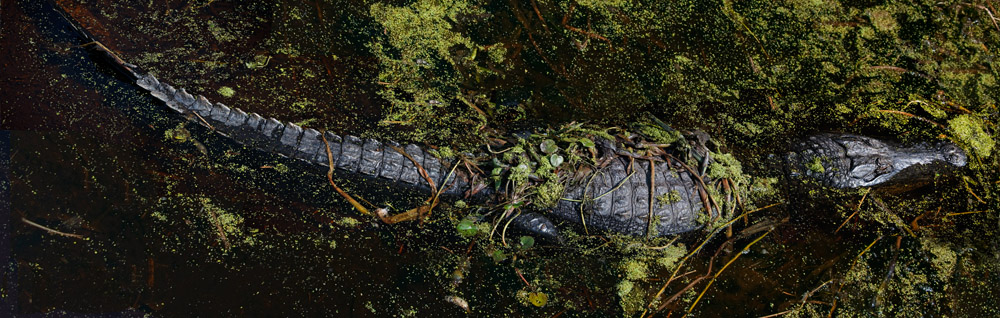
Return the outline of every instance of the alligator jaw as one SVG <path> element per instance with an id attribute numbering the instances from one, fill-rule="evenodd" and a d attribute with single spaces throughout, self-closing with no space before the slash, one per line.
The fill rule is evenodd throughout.
<path id="1" fill-rule="evenodd" d="M 935 145 L 920 144 L 910 147 L 902 147 L 869 137 L 846 134 L 819 134 L 807 138 L 793 145 L 792 150 L 785 158 L 785 162 L 789 169 L 789 175 L 794 177 L 802 175 L 808 176 L 826 185 L 838 188 L 852 188 L 877 186 L 891 182 L 903 182 L 911 178 L 923 177 L 926 173 L 907 173 L 925 167 L 941 165 L 955 167 L 963 167 L 967 161 L 965 153 L 957 146 L 948 142 L 941 142 Z"/>

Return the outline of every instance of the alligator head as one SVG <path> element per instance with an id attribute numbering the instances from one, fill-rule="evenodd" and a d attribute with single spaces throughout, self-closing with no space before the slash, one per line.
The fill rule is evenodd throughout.
<path id="1" fill-rule="evenodd" d="M 869 137 L 847 134 L 835 134 L 825 133 L 811 136 L 793 144 L 784 161 L 791 177 L 805 176 L 810 177 L 828 186 L 839 188 L 871 187 L 889 182 L 902 182 L 910 179 L 928 175 L 928 167 L 964 167 L 967 161 L 967 156 L 958 146 L 949 142 L 939 142 L 935 144 L 919 144 L 907 147 Z"/>

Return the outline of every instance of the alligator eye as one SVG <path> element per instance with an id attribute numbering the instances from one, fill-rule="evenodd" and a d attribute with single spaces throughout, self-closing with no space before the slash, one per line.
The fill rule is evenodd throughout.
<path id="1" fill-rule="evenodd" d="M 946 156 L 946 160 L 953 165 L 960 167 L 965 166 L 967 162 L 967 158 L 965 154 L 960 150 L 956 149 L 955 151 L 949 152 Z"/>

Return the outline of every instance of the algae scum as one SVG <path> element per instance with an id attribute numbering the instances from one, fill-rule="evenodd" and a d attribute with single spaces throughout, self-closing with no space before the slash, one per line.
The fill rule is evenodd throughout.
<path id="1" fill-rule="evenodd" d="M 490 186 L 514 189 L 498 203 L 444 202 L 426 220 L 389 225 L 354 211 L 330 189 L 324 175 L 305 172 L 296 162 L 244 148 L 169 113 L 133 87 L 98 68 L 39 3 L 5 4 L 37 25 L 6 41 L 32 63 L 52 66 L 18 77 L 47 89 L 73 92 L 79 101 L 53 100 L 51 133 L 20 132 L 12 135 L 11 188 L 19 312 L 118 312 L 129 308 L 159 316 L 211 315 L 450 316 L 755 316 L 995 316 L 1000 276 L 1000 192 L 996 52 L 1000 47 L 1000 20 L 992 3 L 753 1 L 376 1 L 314 2 L 141 1 L 89 4 L 55 1 L 128 62 L 138 64 L 164 80 L 230 106 L 338 133 L 425 144 L 441 157 L 466 158 L 483 169 Z M 622 138 L 667 145 L 708 135 L 706 175 L 717 181 L 705 188 L 724 214 L 702 218 L 703 228 L 673 238 L 632 238 L 564 226 L 565 245 L 550 245 L 494 222 L 499 213 L 541 211 L 557 202 L 571 168 L 592 161 L 596 140 Z M 788 182 L 767 171 L 769 153 L 779 151 L 790 138 L 828 130 L 892 137 L 905 144 L 950 139 L 968 152 L 970 165 L 917 186 L 839 191 L 804 182 Z M 395 198 L 355 180 L 339 180 L 341 188 L 396 213 L 419 206 L 427 194 Z M 24 223 L 22 218 L 56 231 L 84 235 L 84 240 L 58 235 Z M 490 153 L 490 159 L 474 162 L 465 153 Z M 824 169 L 820 159 L 808 169 Z"/>

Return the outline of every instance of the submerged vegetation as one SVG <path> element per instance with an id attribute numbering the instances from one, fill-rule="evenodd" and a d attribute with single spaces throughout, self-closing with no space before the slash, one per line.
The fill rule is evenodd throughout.
<path id="1" fill-rule="evenodd" d="M 275 275 L 308 280 L 310 289 L 325 290 L 323 280 L 346 282 L 359 269 L 346 265 L 353 244 L 372 253 L 373 264 L 397 257 L 413 262 L 391 281 L 367 292 L 385 297 L 357 305 L 378 315 L 419 316 L 446 301 L 467 312 L 490 315 L 510 307 L 523 315 L 561 314 L 642 316 L 693 313 L 715 315 L 739 308 L 710 305 L 743 303 L 747 313 L 810 317 L 841 316 L 996 315 L 998 248 L 995 241 L 1000 227 L 1000 159 L 995 148 L 999 120 L 996 51 L 1000 49 L 1000 26 L 992 3 L 797 1 L 560 1 L 410 0 L 387 2 L 249 2 L 226 11 L 209 1 L 148 11 L 132 30 L 112 30 L 126 35 L 157 34 L 159 47 L 119 45 L 124 57 L 179 85 L 235 107 L 334 131 L 432 145 L 438 157 L 472 161 L 466 154 L 487 152 L 489 159 L 477 163 L 493 188 L 509 190 L 498 206 L 480 206 L 462 201 L 435 208 L 428 219 L 384 228 L 373 217 L 331 215 L 324 180 L 293 174 L 281 160 L 248 163 L 239 157 L 241 148 L 219 151 L 209 134 L 170 124 L 162 127 L 172 163 L 156 180 L 164 189 L 148 198 L 149 237 L 163 253 L 177 259 L 192 251 L 236 271 L 250 263 L 293 255 L 331 266 L 302 275 L 285 266 Z M 697 154 L 682 160 L 713 181 L 704 187 L 719 215 L 702 214 L 703 229 L 675 237 L 640 239 L 565 227 L 566 245 L 551 247 L 519 233 L 508 233 L 497 215 L 546 210 L 560 201 L 572 170 L 593 164 L 601 138 L 621 142 L 633 152 L 657 153 L 655 144 Z M 913 189 L 835 190 L 776 181 L 767 171 L 767 154 L 779 151 L 789 138 L 826 130 L 890 136 L 907 143 L 952 140 L 969 153 L 970 167 Z M 266 197 L 294 197 L 293 208 L 271 202 L 282 213 L 245 207 L 209 182 L 220 172 L 233 176 L 240 188 L 259 186 L 277 194 L 289 183 L 314 182 L 296 195 L 254 194 Z M 427 205 L 368 196 L 364 184 L 345 182 L 344 188 L 373 203 L 403 211 Z M 675 193 L 654 198 L 664 204 L 678 200 Z M 130 9 L 118 5 L 92 10 L 106 12 Z M 806 166 L 822 173 L 822 159 Z"/>

